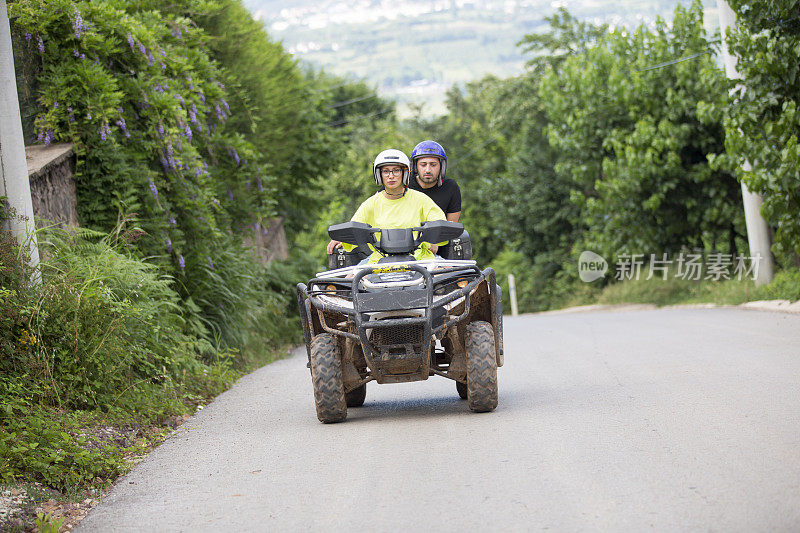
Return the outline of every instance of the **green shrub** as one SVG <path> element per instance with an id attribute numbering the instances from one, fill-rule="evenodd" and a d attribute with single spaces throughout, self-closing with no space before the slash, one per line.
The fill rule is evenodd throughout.
<path id="1" fill-rule="evenodd" d="M 20 279 L 26 275 L 23 261 L 12 242 L 6 239 L 0 248 L 5 259 L 16 257 L 16 261 L 4 263 L 4 272 L 17 272 L 17 277 L 2 273 L 0 328 L 4 357 L 0 363 L 0 371 L 11 376 L 24 376 L 32 383 L 47 385 L 37 389 L 41 403 L 66 407 L 107 408 L 118 394 L 138 382 L 160 383 L 184 369 L 197 367 L 197 353 L 213 351 L 210 344 L 184 333 L 178 294 L 172 288 L 172 278 L 161 275 L 155 266 L 131 256 L 125 246 L 139 230 L 121 230 L 106 236 L 85 230 L 73 233 L 57 228 L 48 228 L 39 234 L 40 248 L 45 259 L 41 265 L 41 285 L 24 284 Z"/>
<path id="2" fill-rule="evenodd" d="M 96 478 L 113 479 L 126 470 L 127 464 L 120 448 L 102 443 L 90 436 L 79 434 L 80 428 L 68 413 L 54 414 L 49 410 L 20 403 L 16 404 L 5 403 L 5 413 L 0 416 L 0 481 L 10 482 L 23 477 L 28 481 L 38 481 L 58 490 L 66 492 L 90 485 Z"/>
<path id="3" fill-rule="evenodd" d="M 788 268 L 777 272 L 772 282 L 757 289 L 755 292 L 757 299 L 786 299 L 794 301 L 800 300 L 800 268 Z"/>

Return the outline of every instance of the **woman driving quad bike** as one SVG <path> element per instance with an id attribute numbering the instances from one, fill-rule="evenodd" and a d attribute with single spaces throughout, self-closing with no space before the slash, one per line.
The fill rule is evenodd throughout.
<path id="1" fill-rule="evenodd" d="M 408 189 L 409 160 L 400 150 L 384 150 L 373 163 L 373 178 L 386 188 L 362 203 L 351 221 L 329 227 L 332 247 L 341 242 L 346 247 L 372 250 L 371 255 L 359 264 L 322 272 L 308 282 L 297 284 L 298 302 L 319 420 L 326 423 L 344 421 L 348 408 L 364 405 L 367 382 L 398 383 L 425 380 L 433 374 L 454 380 L 460 397 L 467 400 L 470 409 L 477 412 L 492 411 L 498 404 L 497 368 L 503 364 L 502 309 L 500 292 L 492 268 L 480 270 L 472 260 L 448 260 L 433 255 L 437 245 L 459 237 L 463 231 L 463 224 L 445 220 L 444 213 L 426 195 Z"/>

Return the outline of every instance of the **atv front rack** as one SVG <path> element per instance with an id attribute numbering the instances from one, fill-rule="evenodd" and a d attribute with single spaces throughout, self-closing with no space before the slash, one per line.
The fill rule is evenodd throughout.
<path id="1" fill-rule="evenodd" d="M 493 269 L 488 268 L 482 271 L 471 261 L 447 261 L 443 268 L 430 271 L 426 262 L 410 262 L 364 265 L 320 273 L 322 276 L 311 279 L 308 284 L 297 284 L 297 298 L 309 363 L 311 338 L 322 331 L 352 339 L 360 344 L 369 368 L 378 373 L 377 379 L 382 382 L 395 382 L 387 368 L 391 362 L 396 371 L 401 368 L 403 359 L 425 361 L 417 373 L 428 376 L 432 338 L 465 321 L 476 311 L 472 305 L 472 294 L 478 286 L 485 281 L 490 298 L 490 311 L 477 318 L 491 322 L 496 331 L 502 331 L 502 311 Z M 405 287 L 401 290 L 385 290 L 369 291 L 363 288 L 361 281 L 367 274 L 399 271 L 419 272 L 424 277 L 420 288 Z M 436 290 L 456 282 L 469 280 L 465 286 L 456 288 L 447 294 L 437 295 Z M 463 299 L 463 309 L 456 317 L 447 313 L 461 305 L 459 299 Z M 502 334 L 495 337 L 497 353 L 502 352 Z M 386 313 L 405 312 L 415 316 L 385 317 Z M 349 272 L 355 272 L 352 278 L 342 277 Z M 395 381 L 406 381 L 401 376 Z M 381 342 L 373 342 L 377 337 Z"/>

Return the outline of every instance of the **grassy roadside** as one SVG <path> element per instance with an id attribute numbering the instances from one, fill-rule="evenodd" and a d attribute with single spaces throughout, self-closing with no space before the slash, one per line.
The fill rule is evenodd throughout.
<path id="1" fill-rule="evenodd" d="M 129 242 L 136 229 L 101 235 L 91 231 L 51 229 L 38 234 L 43 260 L 36 272 L 28 268 L 24 252 L 8 234 L 0 234 L 0 531 L 65 531 L 78 522 L 109 486 L 198 409 L 231 386 L 242 375 L 286 354 L 288 346 L 298 342 L 302 332 L 294 308 L 291 281 L 302 278 L 302 258 L 283 265 L 274 263 L 264 268 L 244 258 L 231 261 L 247 284 L 241 298 L 228 298 L 231 307 L 220 306 L 219 313 L 230 313 L 240 345 L 223 347 L 199 324 L 186 318 L 186 302 L 176 290 L 176 282 L 147 258 L 138 257 Z"/>
<path id="2" fill-rule="evenodd" d="M 193 414 L 233 385 L 239 377 L 288 354 L 290 345 L 267 352 L 240 368 L 233 368 L 230 363 L 215 364 L 194 375 L 187 375 L 183 381 L 160 386 L 158 390 L 140 388 L 131 393 L 135 398 L 120 399 L 122 407 L 108 411 L 62 409 L 44 406 L 29 406 L 23 413 L 18 406 L 6 404 L 2 407 L 12 409 L 12 416 L 3 416 L 5 436 L 0 439 L 4 457 L 0 458 L 0 472 L 7 472 L 12 461 L 17 475 L 0 483 L 0 531 L 68 531 L 84 518 L 105 491 L 121 476 L 128 472 Z"/>
<path id="3" fill-rule="evenodd" d="M 759 287 L 751 280 L 686 280 L 670 276 L 665 280 L 654 278 L 649 280 L 641 279 L 609 284 L 602 288 L 588 287 L 584 284 L 577 286 L 573 296 L 565 300 L 559 308 L 596 304 L 627 304 L 644 303 L 659 306 L 686 304 L 702 304 L 735 305 L 758 300 L 800 300 L 800 268 L 788 268 L 778 272 L 771 283 Z"/>

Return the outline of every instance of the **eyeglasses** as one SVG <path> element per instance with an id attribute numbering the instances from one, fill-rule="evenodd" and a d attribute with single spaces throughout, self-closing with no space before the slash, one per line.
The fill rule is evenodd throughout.
<path id="1" fill-rule="evenodd" d="M 403 174 L 404 170 L 403 168 L 397 168 L 391 169 L 387 168 L 383 168 L 379 170 L 382 177 L 389 177 L 390 175 L 394 175 L 395 177 L 399 177 Z"/>
<path id="2" fill-rule="evenodd" d="M 395 168 L 393 169 L 383 168 L 379 170 L 382 177 L 389 177 L 390 175 L 394 175 L 394 177 L 399 177 L 403 174 L 404 170 L 403 168 Z"/>

